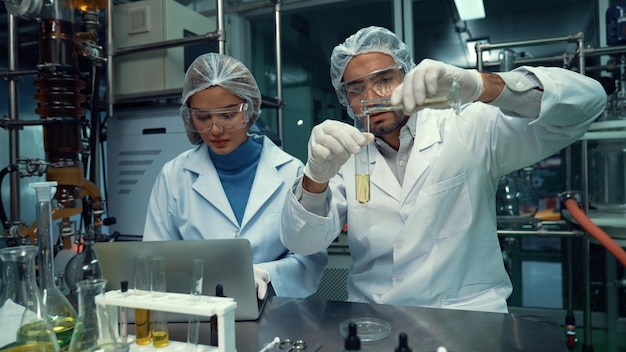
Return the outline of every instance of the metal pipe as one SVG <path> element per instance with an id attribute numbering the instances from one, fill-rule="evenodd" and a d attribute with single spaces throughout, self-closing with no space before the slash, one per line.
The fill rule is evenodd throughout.
<path id="1" fill-rule="evenodd" d="M 281 0 L 276 0 L 274 9 L 275 11 L 275 31 L 276 43 L 275 47 L 276 53 L 276 73 L 277 95 L 279 106 L 277 110 L 278 134 L 281 145 L 284 149 L 284 118 L 283 109 L 282 74 L 281 41 L 281 24 L 280 20 Z"/>
<path id="2" fill-rule="evenodd" d="M 477 43 L 475 47 L 477 60 L 477 70 L 482 71 L 484 67 L 484 63 L 482 57 L 482 51 L 501 48 L 520 47 L 538 45 L 542 45 L 561 42 L 580 42 L 581 38 L 584 38 L 584 34 L 580 32 L 576 34 L 563 37 L 558 37 L 541 39 L 522 41 L 503 43 L 498 43 L 494 44 L 490 43 Z M 541 61 L 546 61 L 546 59 L 536 59 L 516 60 L 516 63 L 530 63 L 536 60 Z M 555 57 L 559 59 L 563 57 Z"/>
<path id="3" fill-rule="evenodd" d="M 486 50 L 501 48 L 520 47 L 538 45 L 542 45 L 560 42 L 574 42 L 579 41 L 580 38 L 584 38 L 582 31 L 576 34 L 563 37 L 559 37 L 540 39 L 512 42 L 491 44 L 493 43 L 478 43 L 476 46 Z"/>
<path id="4" fill-rule="evenodd" d="M 20 199 L 19 195 L 20 189 L 19 174 L 16 172 L 12 172 L 9 177 L 10 181 L 10 222 L 18 222 L 20 218 Z M 16 69 L 18 60 L 18 47 L 17 43 L 18 39 L 17 20 L 13 15 L 9 15 L 8 27 L 9 47 L 9 71 Z M 12 79 L 9 82 L 9 99 L 10 119 L 16 122 L 19 118 L 19 111 L 18 106 L 19 102 L 18 95 L 17 82 Z M 17 130 L 13 129 L 9 131 L 9 165 L 16 165 L 19 155 L 19 135 Z"/>
<path id="5" fill-rule="evenodd" d="M 115 94 L 114 89 L 114 56 L 115 52 L 113 34 L 113 7 L 114 5 L 113 0 L 107 0 L 106 13 L 106 45 L 107 49 L 106 91 L 107 113 L 107 118 L 111 119 L 114 115 Z"/>
<path id="6" fill-rule="evenodd" d="M 152 43 L 128 47 L 116 49 L 115 52 L 115 56 L 120 56 L 135 53 L 149 51 L 151 50 L 164 49 L 198 43 L 204 42 L 208 40 L 213 41 L 219 40 L 221 45 L 223 46 L 223 40 L 219 39 L 222 37 L 219 29 L 217 31 L 194 37 L 175 39 Z"/>
<path id="7" fill-rule="evenodd" d="M 16 80 L 24 76 L 28 76 L 37 75 L 39 71 L 35 70 L 11 70 L 4 72 L 0 73 L 0 79 Z"/>
<path id="8" fill-rule="evenodd" d="M 211 40 L 218 40 L 218 52 L 221 54 L 225 54 L 225 48 L 224 15 L 223 0 L 216 0 L 217 16 L 217 30 L 214 34 L 215 38 Z M 207 36 L 211 34 L 209 33 Z"/>

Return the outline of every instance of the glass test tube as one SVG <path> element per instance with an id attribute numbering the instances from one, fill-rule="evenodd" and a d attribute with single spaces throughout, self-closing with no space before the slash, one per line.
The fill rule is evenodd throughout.
<path id="1" fill-rule="evenodd" d="M 165 296 L 167 294 L 166 287 L 165 258 L 161 256 L 156 256 L 151 258 L 151 295 L 156 298 Z M 167 312 L 154 310 L 151 312 L 152 324 L 152 340 L 153 346 L 159 348 L 168 346 L 169 342 L 169 334 L 167 316 Z"/>
<path id="2" fill-rule="evenodd" d="M 190 293 L 192 301 L 199 301 L 202 294 L 204 259 L 194 259 L 192 263 L 191 280 L 191 286 Z M 188 351 L 193 352 L 197 351 L 199 342 L 200 316 L 190 314 L 189 319 L 187 341 Z"/>
<path id="3" fill-rule="evenodd" d="M 426 98 L 421 106 L 423 107 L 442 108 L 451 107 L 458 115 L 460 111 L 461 102 L 460 97 L 460 89 L 458 81 L 458 77 L 454 77 L 451 87 L 447 95 L 445 96 Z M 362 109 L 362 113 L 366 115 L 370 115 L 375 113 L 379 113 L 393 111 L 402 111 L 405 107 L 402 105 L 392 105 L 390 101 L 391 97 L 383 97 L 385 98 L 367 99 L 361 101 Z"/>
<path id="4" fill-rule="evenodd" d="M 365 145 L 355 157 L 355 167 L 356 199 L 360 204 L 368 203 L 370 199 L 370 192 L 369 149 L 369 145 Z M 367 114 L 358 116 L 354 119 L 355 127 L 362 132 L 370 132 L 369 115 Z"/>
<path id="5" fill-rule="evenodd" d="M 139 255 L 134 257 L 134 294 L 141 296 L 150 294 L 150 264 L 148 256 Z M 150 344 L 151 340 L 150 317 L 150 311 L 146 309 L 135 308 L 135 335 L 136 339 L 135 342 L 139 345 L 145 345 Z"/>

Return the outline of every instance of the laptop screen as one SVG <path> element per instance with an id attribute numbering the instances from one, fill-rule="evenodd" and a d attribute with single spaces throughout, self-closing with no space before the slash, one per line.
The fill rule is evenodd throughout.
<path id="1" fill-rule="evenodd" d="M 148 256 L 161 256 L 165 258 L 167 292 L 190 293 L 192 288 L 191 275 L 193 259 L 202 259 L 204 263 L 202 294 L 208 296 L 214 296 L 217 285 L 222 285 L 224 296 L 235 298 L 237 305 L 234 318 L 238 321 L 255 320 L 259 317 L 263 302 L 258 301 L 255 287 L 250 244 L 247 239 L 221 239 L 197 240 L 141 242 L 136 241 L 126 242 L 101 242 L 93 245 L 103 278 L 107 280 L 106 290 L 115 290 L 120 288 L 120 282 L 129 281 L 129 292 L 134 288 L 133 279 L 134 274 L 133 267 L 134 257 L 139 255 Z"/>

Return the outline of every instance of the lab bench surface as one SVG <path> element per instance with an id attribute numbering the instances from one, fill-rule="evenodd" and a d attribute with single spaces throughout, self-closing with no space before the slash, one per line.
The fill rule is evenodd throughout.
<path id="1" fill-rule="evenodd" d="M 439 346 L 445 346 L 449 352 L 509 352 L 516 351 L 549 352 L 567 352 L 563 333 L 555 320 L 545 317 L 510 314 L 372 304 L 278 297 L 270 297 L 261 316 L 257 321 L 235 322 L 237 352 L 257 352 L 276 337 L 305 340 L 309 346 L 322 343 L 321 351 L 339 352 L 343 350 L 343 338 L 340 333 L 339 325 L 346 320 L 366 317 L 381 319 L 391 324 L 390 336 L 378 341 L 362 342 L 360 351 L 394 351 L 398 344 L 399 333 L 407 333 L 409 346 L 415 352 L 435 352 Z M 186 341 L 186 324 L 179 323 L 170 325 L 171 339 Z M 209 324 L 205 322 L 201 328 L 201 342 L 209 336 Z"/>

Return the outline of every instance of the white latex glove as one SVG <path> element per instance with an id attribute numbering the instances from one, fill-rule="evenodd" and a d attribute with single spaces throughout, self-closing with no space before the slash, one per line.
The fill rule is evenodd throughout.
<path id="1" fill-rule="evenodd" d="M 362 147 L 370 143 L 374 140 L 373 134 L 360 132 L 356 127 L 334 120 L 326 120 L 313 128 L 311 134 L 308 146 L 308 160 L 304 169 L 304 174 L 312 180 L 318 183 L 325 183 L 336 174 L 342 165 L 349 159 L 350 155 L 359 153 Z"/>
<path id="2" fill-rule="evenodd" d="M 270 274 L 266 269 L 261 266 L 257 264 L 253 264 L 253 270 L 255 283 L 255 287 L 257 291 L 257 296 L 260 300 L 264 299 L 267 293 L 267 288 L 270 281 Z"/>
<path id="3" fill-rule="evenodd" d="M 441 62 L 429 59 L 424 59 L 404 77 L 403 83 L 394 89 L 391 98 L 392 105 L 403 105 L 405 114 L 409 115 L 421 109 L 421 106 L 426 98 L 441 97 L 447 96 L 451 88 L 454 77 L 458 76 L 459 80 L 461 104 L 475 101 L 484 91 L 483 81 L 480 73 L 475 70 L 463 69 Z M 449 108 L 444 105 L 443 108 Z"/>

